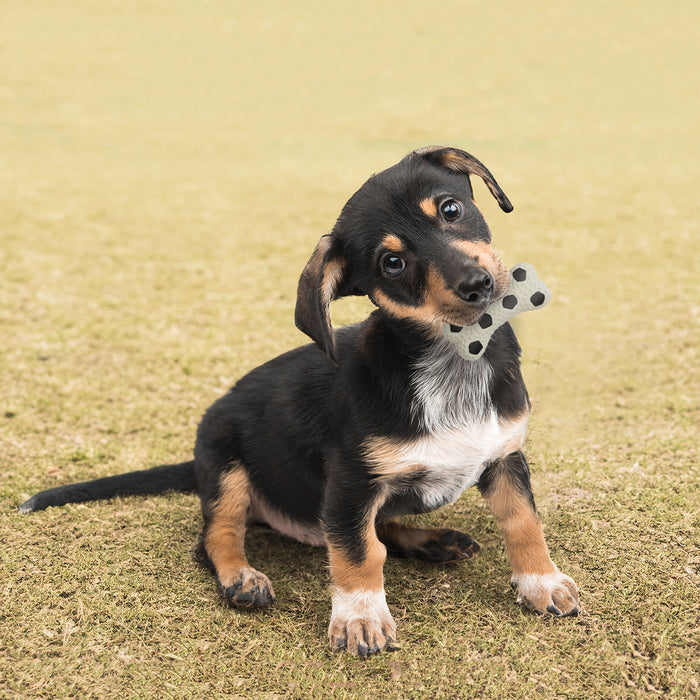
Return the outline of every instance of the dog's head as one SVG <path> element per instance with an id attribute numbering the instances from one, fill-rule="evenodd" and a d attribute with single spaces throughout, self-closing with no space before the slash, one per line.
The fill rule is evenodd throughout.
<path id="1" fill-rule="evenodd" d="M 296 325 L 309 336 L 335 361 L 335 347 L 329 312 L 330 301 L 351 294 L 367 295 L 386 314 L 418 325 L 437 334 L 441 332 L 443 322 L 462 327 L 476 322 L 488 304 L 505 293 L 509 281 L 507 271 L 491 248 L 491 233 L 473 198 L 470 173 L 482 178 L 502 209 L 508 213 L 514 208 L 487 168 L 470 154 L 455 148 L 429 147 L 412 152 L 397 164 L 371 177 L 345 205 L 331 233 L 321 238 L 300 278 L 295 316 Z"/>

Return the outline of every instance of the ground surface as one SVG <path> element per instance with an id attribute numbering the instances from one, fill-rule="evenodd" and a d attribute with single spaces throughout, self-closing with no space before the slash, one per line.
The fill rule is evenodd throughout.
<path id="1" fill-rule="evenodd" d="M 347 11 L 331 3 L 149 1 L 145 2 L 8 1 L 0 8 L 0 560 L 0 697 L 570 698 L 687 697 L 700 694 L 700 572 L 698 480 L 700 257 L 698 37 L 700 11 L 696 2 L 482 3 L 357 2 Z M 422 521 L 464 529 L 481 541 L 482 552 L 455 568 L 392 560 L 387 567 L 387 598 L 400 629 L 402 649 L 364 662 L 327 650 L 328 582 L 323 553 L 259 530 L 250 536 L 249 558 L 273 580 L 279 603 L 269 614 L 238 614 L 220 606 L 212 580 L 189 559 L 200 521 L 196 497 L 184 495 L 75 506 L 20 517 L 15 508 L 26 496 L 49 486 L 188 458 L 201 412 L 248 368 L 305 340 L 292 326 L 297 275 L 320 235 L 328 231 L 343 203 L 370 173 L 392 164 L 412 148 L 435 142 L 472 151 L 492 169 L 517 208 L 506 217 L 477 182 L 476 193 L 507 263 L 531 261 L 554 292 L 550 306 L 517 322 L 535 411 L 529 441 L 535 493 L 555 560 L 581 587 L 585 611 L 578 619 L 540 619 L 517 608 L 508 585 L 509 569 L 495 524 L 475 491 Z M 362 317 L 368 307 L 356 299 L 335 308 L 337 324 Z"/>

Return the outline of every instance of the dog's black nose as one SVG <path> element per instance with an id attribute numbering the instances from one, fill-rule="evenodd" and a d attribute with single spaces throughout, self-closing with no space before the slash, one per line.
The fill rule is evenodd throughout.
<path id="1" fill-rule="evenodd" d="M 464 274 L 463 279 L 457 289 L 457 294 L 464 300 L 470 303 L 479 304 L 490 301 L 494 283 L 493 279 L 489 272 L 482 268 L 475 267 Z"/>

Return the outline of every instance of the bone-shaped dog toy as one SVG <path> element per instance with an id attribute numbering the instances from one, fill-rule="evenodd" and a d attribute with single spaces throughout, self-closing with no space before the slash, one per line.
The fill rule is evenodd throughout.
<path id="1" fill-rule="evenodd" d="M 551 300 L 551 292 L 538 277 L 533 266 L 527 263 L 520 263 L 510 269 L 510 285 L 505 295 L 488 306 L 480 318 L 472 325 L 461 327 L 444 324 L 443 335 L 457 346 L 458 352 L 464 359 L 477 360 L 482 356 L 495 330 L 517 314 L 541 308 Z"/>

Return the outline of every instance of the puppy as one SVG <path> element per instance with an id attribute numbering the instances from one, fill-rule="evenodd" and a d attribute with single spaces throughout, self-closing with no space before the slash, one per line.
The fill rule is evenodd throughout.
<path id="1" fill-rule="evenodd" d="M 529 469 L 522 451 L 530 404 L 520 369 L 520 347 L 508 323 L 496 330 L 482 358 L 465 362 L 442 333 L 443 323 L 462 327 L 477 322 L 487 305 L 505 294 L 510 276 L 491 247 L 491 232 L 473 200 L 470 174 L 480 177 L 506 213 L 513 207 L 487 168 L 471 155 L 455 148 L 431 147 L 412 152 L 395 165 L 371 177 L 345 205 L 331 233 L 322 237 L 299 278 L 295 324 L 315 342 L 292 350 L 251 371 L 207 411 L 199 427 L 192 461 L 39 492 L 20 507 L 22 513 L 62 504 L 125 495 L 197 490 L 205 522 L 195 557 L 214 572 L 222 597 L 232 606 L 265 607 L 276 601 L 270 580 L 248 563 L 244 550 L 246 526 L 260 521 L 299 541 L 327 547 L 332 581 L 331 646 L 364 656 L 391 649 L 398 636 L 383 589 L 383 566 L 387 553 L 444 562 L 464 560 L 480 547 L 469 535 L 448 529 L 410 528 L 399 523 L 398 516 L 431 511 L 455 501 L 464 490 L 476 484 L 496 518 L 504 536 L 518 602 L 538 612 L 564 616 L 579 613 L 579 596 L 573 580 L 560 572 L 550 558 L 531 492 Z M 377 308 L 364 322 L 335 331 L 329 319 L 329 303 L 345 295 L 367 295 Z"/>

